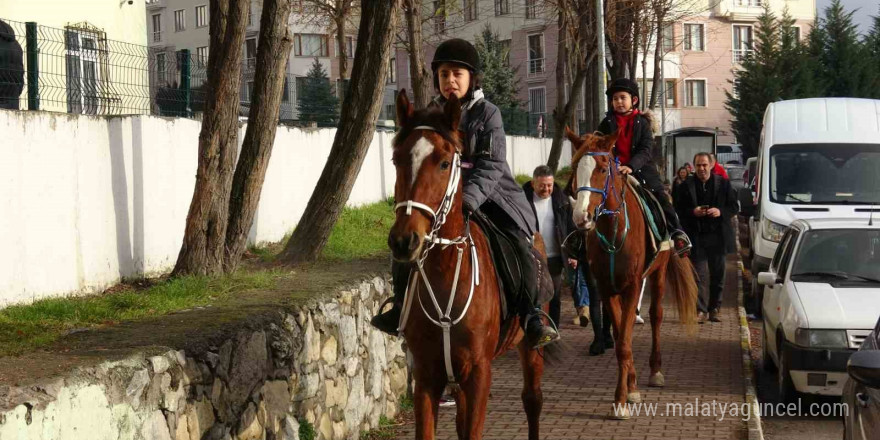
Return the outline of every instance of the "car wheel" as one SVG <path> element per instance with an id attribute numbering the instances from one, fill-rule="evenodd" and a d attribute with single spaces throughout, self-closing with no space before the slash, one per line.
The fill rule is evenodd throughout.
<path id="1" fill-rule="evenodd" d="M 796 396 L 796 390 L 794 387 L 786 357 L 782 349 L 782 345 L 781 341 L 778 345 L 777 353 L 778 357 L 777 376 L 777 381 L 779 401 L 783 403 L 789 403 L 794 401 Z"/>
<path id="2" fill-rule="evenodd" d="M 769 341 L 767 335 L 767 331 L 766 324 L 762 322 L 762 335 L 763 333 L 762 341 L 762 368 L 768 372 L 772 372 L 776 370 L 776 366 L 773 360 L 767 347 L 768 347 Z"/>

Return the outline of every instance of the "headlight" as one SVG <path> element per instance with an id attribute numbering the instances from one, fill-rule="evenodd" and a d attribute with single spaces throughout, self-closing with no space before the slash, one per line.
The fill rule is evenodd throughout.
<path id="1" fill-rule="evenodd" d="M 795 334 L 795 343 L 800 346 L 814 348 L 848 348 L 848 343 L 845 330 L 816 330 L 804 329 L 798 328 Z"/>
<path id="2" fill-rule="evenodd" d="M 781 239 L 787 227 L 785 226 L 771 221 L 765 217 L 763 220 L 762 237 L 766 240 L 772 241 L 778 243 Z"/>

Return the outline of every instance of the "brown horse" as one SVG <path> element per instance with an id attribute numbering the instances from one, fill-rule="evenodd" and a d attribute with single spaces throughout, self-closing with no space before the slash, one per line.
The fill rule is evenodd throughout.
<path id="1" fill-rule="evenodd" d="M 574 222 L 586 232 L 587 259 L 605 308 L 611 314 L 619 376 L 611 417 L 617 419 L 627 419 L 630 415 L 625 403 L 637 403 L 642 400 L 637 387 L 632 352 L 632 336 L 635 314 L 643 281 L 646 277 L 652 292 L 650 314 L 652 330 L 652 343 L 649 386 L 662 387 L 665 381 L 661 371 L 660 328 L 663 317 L 662 299 L 668 282 L 674 293 L 679 316 L 691 332 L 695 329 L 697 290 L 690 261 L 679 257 L 668 247 L 660 251 L 651 262 L 649 227 L 644 220 L 642 206 L 635 194 L 627 189 L 624 179 L 611 152 L 617 138 L 617 134 L 606 136 L 590 134 L 580 138 L 566 127 L 566 135 L 578 150 L 572 160 L 572 174 L 569 190 L 578 196 L 573 208 Z"/>
<path id="2" fill-rule="evenodd" d="M 452 384 L 457 407 L 456 425 L 459 439 L 481 439 L 491 383 L 491 361 L 517 344 L 524 375 L 522 398 L 528 422 L 530 440 L 539 439 L 539 418 L 543 403 L 541 380 L 543 369 L 542 350 L 532 350 L 526 345 L 519 325 L 515 322 L 502 332 L 500 293 L 486 236 L 476 224 L 464 221 L 462 208 L 461 147 L 458 131 L 461 109 L 459 100 L 452 96 L 443 109 L 436 107 L 414 111 L 403 89 L 397 96 L 397 117 L 401 128 L 394 140 L 393 161 L 396 168 L 395 205 L 396 219 L 388 238 L 394 260 L 415 264 L 402 312 L 400 328 L 413 357 L 414 394 L 413 399 L 416 422 L 415 438 L 421 440 L 434 439 L 439 400 L 446 386 Z"/>

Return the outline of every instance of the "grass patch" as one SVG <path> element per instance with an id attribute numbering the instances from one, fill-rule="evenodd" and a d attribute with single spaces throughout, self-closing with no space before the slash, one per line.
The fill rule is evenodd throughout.
<path id="1" fill-rule="evenodd" d="M 565 166 L 557 171 L 555 175 L 555 184 L 562 186 L 567 182 L 570 177 L 572 172 L 570 166 Z M 521 174 L 517 174 L 515 177 L 516 182 L 521 186 L 532 179 L 531 175 Z"/>
<path id="2" fill-rule="evenodd" d="M 533 178 L 529 175 L 523 174 L 517 174 L 514 178 L 517 183 L 521 186 L 532 179 Z"/>
<path id="3" fill-rule="evenodd" d="M 317 434 L 313 425 L 306 420 L 304 418 L 298 422 L 300 423 L 298 431 L 299 436 L 300 440 L 314 440 L 317 438 Z"/>
<path id="4" fill-rule="evenodd" d="M 327 244 L 322 253 L 322 258 L 329 260 L 349 260 L 387 255 L 388 251 L 387 239 L 391 227 L 394 221 L 393 204 L 393 198 L 383 201 L 355 208 L 345 208 L 332 231 Z"/>
<path id="5" fill-rule="evenodd" d="M 377 428 L 367 431 L 361 433 L 360 438 L 362 440 L 377 440 L 394 439 L 396 434 L 395 429 L 395 423 L 384 415 L 380 415 L 379 424 Z"/>
<path id="6" fill-rule="evenodd" d="M 134 285 L 123 285 L 117 291 L 97 296 L 70 298 L 53 298 L 40 300 L 28 305 L 10 306 L 0 311 L 0 356 L 20 354 L 25 351 L 50 344 L 71 330 L 115 324 L 124 321 L 167 314 L 179 310 L 220 303 L 232 296 L 249 290 L 273 288 L 281 272 L 264 270 L 251 272 L 240 271 L 230 275 L 214 278 L 199 276 L 182 277 L 161 282 L 146 288 Z"/>
<path id="7" fill-rule="evenodd" d="M 399 406 L 401 411 L 409 411 L 413 409 L 414 407 L 413 401 L 412 401 L 411 397 L 404 395 L 400 400 Z"/>

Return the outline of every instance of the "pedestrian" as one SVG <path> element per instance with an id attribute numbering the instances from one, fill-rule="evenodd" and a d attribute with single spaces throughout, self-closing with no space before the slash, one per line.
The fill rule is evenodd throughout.
<path id="1" fill-rule="evenodd" d="M 552 321 L 558 325 L 560 321 L 561 309 L 561 294 L 564 271 L 570 267 L 577 267 L 578 261 L 562 255 L 561 246 L 565 238 L 576 229 L 571 216 L 571 205 L 570 200 L 556 183 L 553 172 L 547 165 L 541 165 L 534 170 L 532 180 L 525 183 L 522 187 L 536 217 L 538 227 L 544 242 L 548 266 L 554 287 L 554 296 L 550 303 L 549 314 Z M 587 310 L 583 309 L 583 316 L 588 316 Z"/>
<path id="2" fill-rule="evenodd" d="M 672 194 L 675 194 L 678 186 L 685 181 L 690 174 L 689 173 L 686 167 L 683 166 L 677 170 L 676 177 L 673 182 L 672 187 Z"/>
<path id="3" fill-rule="evenodd" d="M 462 39 L 450 39 L 438 45 L 431 64 L 435 89 L 440 93 L 429 105 L 442 107 L 453 94 L 463 103 L 459 128 L 463 145 L 461 160 L 470 166 L 462 171 L 462 200 L 465 219 L 478 210 L 497 226 L 513 244 L 523 277 L 523 292 L 516 306 L 529 348 L 536 349 L 560 339 L 555 329 L 543 323 L 539 307 L 537 263 L 532 254 L 532 236 L 538 232 L 534 212 L 522 189 L 516 182 L 506 161 L 506 140 L 500 110 L 486 99 L 480 86 L 481 80 L 479 53 L 471 43 Z M 392 308 L 372 318 L 371 325 L 383 332 L 396 336 L 404 297 L 412 265 L 395 262 L 391 264 L 394 296 L 391 300 Z"/>
<path id="4" fill-rule="evenodd" d="M 708 312 L 708 319 L 713 322 L 720 322 L 719 311 L 721 305 L 725 274 L 726 255 L 735 252 L 735 237 L 731 221 L 737 212 L 737 200 L 729 181 L 720 176 L 711 173 L 711 158 L 709 153 L 700 152 L 694 158 L 696 173 L 679 186 L 676 198 L 676 208 L 683 221 L 684 228 L 693 240 L 691 255 L 698 277 L 699 298 L 698 305 L 698 320 L 703 323 Z"/>
<path id="5" fill-rule="evenodd" d="M 613 81 L 606 92 L 611 110 L 599 125 L 599 131 L 606 135 L 615 133 L 619 134 L 614 149 L 615 158 L 620 161 L 619 171 L 627 175 L 631 174 L 653 193 L 661 206 L 665 215 L 667 224 L 667 232 L 673 241 L 675 250 L 678 255 L 685 255 L 691 247 L 690 239 L 681 228 L 678 217 L 666 190 L 661 180 L 659 172 L 651 154 L 653 139 L 653 117 L 649 111 L 643 113 L 638 110 L 639 102 L 639 87 L 632 79 L 621 78 Z"/>
<path id="6" fill-rule="evenodd" d="M 718 175 L 727 180 L 729 180 L 728 174 L 725 168 L 718 163 L 717 157 L 713 153 L 709 153 L 711 160 L 711 170 L 712 174 Z"/>
<path id="7" fill-rule="evenodd" d="M 0 108 L 19 110 L 19 101 L 24 85 L 23 52 L 21 46 L 16 40 L 15 33 L 11 26 L 3 20 L 0 20 Z"/>

